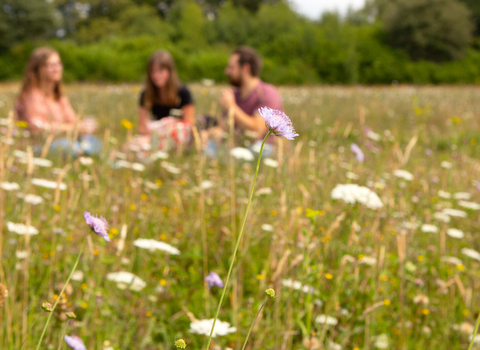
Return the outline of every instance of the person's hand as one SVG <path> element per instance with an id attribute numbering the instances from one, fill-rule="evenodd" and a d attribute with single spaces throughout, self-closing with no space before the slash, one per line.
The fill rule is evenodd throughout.
<path id="1" fill-rule="evenodd" d="M 98 128 L 98 123 L 93 119 L 85 119 L 80 122 L 79 129 L 80 133 L 85 134 L 93 134 Z"/>
<path id="2" fill-rule="evenodd" d="M 232 108 L 236 105 L 234 92 L 230 89 L 227 89 L 223 90 L 219 101 L 220 105 L 226 110 L 228 110 Z"/>

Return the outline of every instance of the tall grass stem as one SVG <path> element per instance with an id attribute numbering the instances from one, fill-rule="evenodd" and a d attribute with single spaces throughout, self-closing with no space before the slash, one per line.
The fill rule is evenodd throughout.
<path id="1" fill-rule="evenodd" d="M 262 304 L 259 309 L 251 325 L 246 337 L 244 344 L 242 348 L 242 350 L 244 350 L 247 344 L 252 330 L 256 320 L 258 317 L 261 311 L 265 305 L 267 301 L 267 300 L 271 297 L 267 296 Z"/>
<path id="2" fill-rule="evenodd" d="M 54 312 L 56 307 L 62 296 L 79 262 L 81 256 L 83 252 L 88 236 L 89 235 L 86 235 L 81 248 L 74 265 L 61 291 L 58 296 L 58 297 L 53 306 L 52 311 L 53 312 L 50 312 L 44 327 L 40 338 L 37 344 L 36 350 L 40 350 L 41 344 L 50 320 Z"/>

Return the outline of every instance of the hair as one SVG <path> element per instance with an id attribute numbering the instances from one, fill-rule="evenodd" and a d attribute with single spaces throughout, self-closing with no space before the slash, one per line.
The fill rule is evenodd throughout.
<path id="1" fill-rule="evenodd" d="M 59 55 L 57 51 L 49 47 L 41 47 L 34 50 L 31 54 L 24 72 L 24 76 L 20 95 L 20 99 L 28 93 L 34 88 L 39 88 L 41 83 L 40 70 L 45 64 L 48 59 L 54 54 Z M 54 91 L 54 99 L 59 100 L 63 96 L 61 83 L 60 81 L 55 84 Z"/>
<path id="2" fill-rule="evenodd" d="M 233 54 L 239 54 L 239 63 L 242 68 L 245 64 L 249 64 L 251 73 L 252 76 L 257 77 L 260 75 L 262 68 L 262 61 L 261 57 L 253 48 L 246 46 L 241 46 L 236 48 Z"/>
<path id="3" fill-rule="evenodd" d="M 165 50 L 159 50 L 150 56 L 147 67 L 146 86 L 144 98 L 144 104 L 147 108 L 151 108 L 153 104 L 158 103 L 169 106 L 174 106 L 179 100 L 178 93 L 179 82 L 174 60 L 171 54 Z M 160 65 L 160 67 L 169 71 L 169 77 L 163 92 L 157 87 L 156 87 L 151 78 L 151 74 L 154 64 Z"/>

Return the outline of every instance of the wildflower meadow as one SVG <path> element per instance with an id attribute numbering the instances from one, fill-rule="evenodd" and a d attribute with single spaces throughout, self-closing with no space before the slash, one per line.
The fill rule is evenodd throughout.
<path id="1" fill-rule="evenodd" d="M 215 159 L 203 154 L 198 134 L 189 148 L 161 153 L 124 145 L 136 135 L 139 85 L 68 85 L 65 92 L 81 118 L 97 118 L 105 147 L 98 157 L 74 157 L 42 150 L 40 157 L 32 155 L 35 144 L 22 122 L 14 122 L 11 112 L 19 84 L 0 85 L 0 349 L 148 350 L 167 349 L 269 349 L 276 350 L 473 349 L 480 344 L 480 336 L 474 337 L 480 306 L 480 150 L 478 145 L 480 125 L 480 88 L 391 86 L 379 87 L 280 87 L 290 125 L 276 113 L 266 116 L 275 138 L 275 153 L 259 160 L 258 153 L 247 149 L 255 140 L 227 133 Z M 191 85 L 199 114 L 222 115 L 217 103 L 222 86 Z"/>

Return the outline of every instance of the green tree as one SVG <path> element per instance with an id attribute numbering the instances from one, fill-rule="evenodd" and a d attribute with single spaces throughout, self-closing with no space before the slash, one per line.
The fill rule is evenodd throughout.
<path id="1" fill-rule="evenodd" d="M 478 0 L 459 0 L 463 3 L 469 8 L 472 13 L 472 16 L 475 23 L 475 35 L 480 36 L 480 1 Z"/>
<path id="2" fill-rule="evenodd" d="M 382 18 L 388 41 L 391 46 L 405 50 L 413 60 L 425 59 L 435 61 L 455 60 L 461 58 L 472 41 L 473 26 L 470 12 L 465 5 L 456 0 L 396 0 L 388 5 L 385 9 Z"/>
<path id="3" fill-rule="evenodd" d="M 57 25 L 55 17 L 55 9 L 53 5 L 43 0 L 0 0 L 0 52 L 7 49 L 16 43 L 25 40 L 45 39 L 54 35 L 57 29 Z"/>

